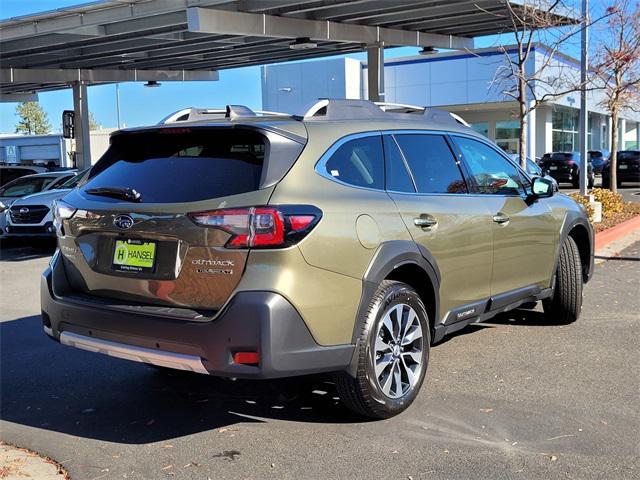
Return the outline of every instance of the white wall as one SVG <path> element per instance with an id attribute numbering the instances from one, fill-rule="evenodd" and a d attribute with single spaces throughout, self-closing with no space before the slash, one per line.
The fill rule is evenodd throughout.
<path id="1" fill-rule="evenodd" d="M 504 101 L 505 97 L 501 92 L 513 84 L 500 79 L 495 73 L 504 63 L 503 53 L 489 55 L 485 50 L 476 54 L 464 53 L 456 53 L 434 56 L 419 56 L 392 60 L 385 63 L 385 101 L 392 103 L 410 104 L 426 106 L 435 106 L 454 105 Z M 363 99 L 367 90 L 366 66 L 363 70 Z"/>
<path id="2" fill-rule="evenodd" d="M 321 98 L 359 98 L 361 81 L 361 65 L 359 61 L 351 58 L 334 59 L 284 64 L 262 67 L 262 102 L 264 110 L 291 113 L 302 113 L 302 109 L 312 101 Z"/>

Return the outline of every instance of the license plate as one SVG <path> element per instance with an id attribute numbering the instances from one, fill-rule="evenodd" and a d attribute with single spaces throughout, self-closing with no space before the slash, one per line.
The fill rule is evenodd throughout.
<path id="1" fill-rule="evenodd" d="M 135 239 L 128 239 L 124 240 L 116 240 L 112 264 L 113 268 L 120 271 L 135 272 L 143 272 L 152 271 L 154 266 L 156 246 L 156 242 L 150 241 L 146 241 Z"/>
<path id="2" fill-rule="evenodd" d="M 629 166 L 625 164 L 623 165 L 622 163 L 620 166 L 619 164 L 619 169 L 622 170 L 626 170 L 628 167 Z"/>
<path id="3" fill-rule="evenodd" d="M 550 170 L 556 170 L 559 168 L 556 166 L 550 166 Z"/>

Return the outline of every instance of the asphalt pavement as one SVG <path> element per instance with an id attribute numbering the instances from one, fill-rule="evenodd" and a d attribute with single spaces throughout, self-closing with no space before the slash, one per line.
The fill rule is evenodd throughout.
<path id="1" fill-rule="evenodd" d="M 51 252 L 45 249 L 3 248 L 0 264 L 0 438 L 51 457 L 63 464 L 73 479 L 191 479 L 256 478 L 308 479 L 323 478 L 428 479 L 640 479 L 640 282 L 640 241 L 596 268 L 595 277 L 586 287 L 582 318 L 568 326 L 549 325 L 539 310 L 518 310 L 486 324 L 475 325 L 433 347 L 426 381 L 415 403 L 405 413 L 386 421 L 364 421 L 340 406 L 333 384 L 325 377 L 255 382 L 222 380 L 194 374 L 166 374 L 148 366 L 65 347 L 45 337 L 39 319 L 39 277 Z"/>

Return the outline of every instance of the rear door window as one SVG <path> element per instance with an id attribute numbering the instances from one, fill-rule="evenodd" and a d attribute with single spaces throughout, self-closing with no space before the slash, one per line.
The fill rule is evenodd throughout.
<path id="1" fill-rule="evenodd" d="M 347 140 L 336 150 L 326 162 L 324 166 L 326 174 L 344 183 L 355 186 L 377 189 L 384 189 L 384 163 L 381 134 Z"/>
<path id="2" fill-rule="evenodd" d="M 125 188 L 132 189 L 139 193 L 143 203 L 166 203 L 191 202 L 255 191 L 259 188 L 268 143 L 263 135 L 255 131 L 242 129 L 180 129 L 161 129 L 154 132 L 126 133 L 114 137 L 110 148 L 92 169 L 89 180 L 82 186 L 82 191 L 98 188 Z M 99 197 L 105 201 L 110 201 L 105 197 Z"/>
<path id="3" fill-rule="evenodd" d="M 442 135 L 426 134 L 398 134 L 394 136 L 407 162 L 419 193 L 435 193 L 439 194 L 450 193 L 467 193 L 467 187 L 455 158 L 445 139 Z"/>
<path id="4" fill-rule="evenodd" d="M 414 184 L 402 155 L 396 142 L 392 135 L 384 135 L 384 141 L 385 157 L 387 190 L 395 192 L 408 193 L 416 193 Z"/>

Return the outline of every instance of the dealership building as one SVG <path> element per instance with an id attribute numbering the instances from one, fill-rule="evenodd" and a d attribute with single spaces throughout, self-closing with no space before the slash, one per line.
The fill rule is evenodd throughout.
<path id="1" fill-rule="evenodd" d="M 512 79 L 502 78 L 507 64 L 505 54 L 513 55 L 515 51 L 507 47 L 505 53 L 503 49 L 494 48 L 462 52 L 443 53 L 388 59 L 384 64 L 384 101 L 390 103 L 438 107 L 457 113 L 477 130 L 493 140 L 506 151 L 517 153 L 520 128 L 517 118 L 518 104 L 503 92 L 513 89 Z M 367 98 L 367 63 L 351 58 L 334 59 L 262 66 L 262 98 L 264 111 L 300 112 L 309 101 L 319 98 Z M 533 158 L 552 151 L 579 151 L 579 119 L 580 93 L 576 92 L 559 97 L 548 95 L 545 102 L 529 114 L 527 129 L 527 155 Z M 537 95 L 541 96 L 545 93 L 566 91 L 570 80 L 579 78 L 580 62 L 563 54 L 555 54 L 540 76 L 546 85 L 547 91 L 537 84 Z M 611 118 L 602 106 L 602 92 L 590 91 L 588 95 L 589 109 L 588 123 L 589 149 L 610 150 Z M 625 111 L 619 120 L 619 149 L 640 149 L 640 112 Z M 530 75 L 539 70 L 541 64 L 549 59 L 548 49 L 543 45 L 536 45 L 526 67 Z"/>

